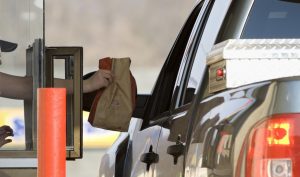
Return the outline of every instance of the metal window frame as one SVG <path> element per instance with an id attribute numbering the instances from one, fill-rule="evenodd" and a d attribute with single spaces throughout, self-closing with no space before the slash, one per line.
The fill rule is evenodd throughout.
<path id="1" fill-rule="evenodd" d="M 45 51 L 46 55 L 46 87 L 54 87 L 54 69 L 53 67 L 54 59 L 65 59 L 65 71 L 67 76 L 67 73 L 73 72 L 73 78 L 66 78 L 73 80 L 73 93 L 70 98 L 68 95 L 67 104 L 67 110 L 71 110 L 71 113 L 67 113 L 67 129 L 71 129 L 72 135 L 67 134 L 67 139 L 72 139 L 72 145 L 66 147 L 67 153 L 67 160 L 73 160 L 78 158 L 82 158 L 82 150 L 83 142 L 82 137 L 83 133 L 82 126 L 82 83 L 83 47 L 47 47 Z"/>

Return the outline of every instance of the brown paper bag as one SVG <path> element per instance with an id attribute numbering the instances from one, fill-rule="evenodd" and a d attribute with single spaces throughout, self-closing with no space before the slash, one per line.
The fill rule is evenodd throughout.
<path id="1" fill-rule="evenodd" d="M 135 80 L 131 73 L 129 69 L 130 65 L 130 58 L 105 58 L 99 60 L 99 68 L 102 69 L 111 70 L 114 77 L 112 83 L 106 88 L 100 89 L 97 93 L 92 104 L 88 120 L 92 126 L 105 129 L 117 131 L 127 131 L 128 129 L 130 120 L 135 107 L 137 89 Z"/>

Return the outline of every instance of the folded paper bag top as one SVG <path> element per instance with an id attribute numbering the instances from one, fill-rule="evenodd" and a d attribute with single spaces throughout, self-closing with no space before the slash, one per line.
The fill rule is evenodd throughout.
<path id="1" fill-rule="evenodd" d="M 130 58 L 104 58 L 99 60 L 99 69 L 111 70 L 113 77 L 113 81 L 108 87 L 100 89 L 94 93 L 90 93 L 87 100 L 84 98 L 84 105 L 85 109 L 90 108 L 90 114 L 88 120 L 92 126 L 105 129 L 117 131 L 127 131 L 131 118 L 133 112 L 135 107 L 137 91 L 137 88 L 135 80 L 130 71 Z M 93 94 L 93 101 L 90 105 L 90 99 Z"/>

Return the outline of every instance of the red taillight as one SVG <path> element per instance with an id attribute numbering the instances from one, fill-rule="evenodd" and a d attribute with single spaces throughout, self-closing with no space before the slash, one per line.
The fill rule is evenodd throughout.
<path id="1" fill-rule="evenodd" d="M 290 123 L 286 122 L 282 121 L 284 122 L 270 122 L 267 128 L 268 133 L 267 142 L 268 140 L 268 145 L 290 145 L 289 135 L 290 129 Z"/>
<path id="2" fill-rule="evenodd" d="M 300 114 L 282 114 L 278 115 L 275 115 L 256 125 L 251 131 L 248 138 L 247 142 L 246 167 L 246 177 L 300 177 Z"/>

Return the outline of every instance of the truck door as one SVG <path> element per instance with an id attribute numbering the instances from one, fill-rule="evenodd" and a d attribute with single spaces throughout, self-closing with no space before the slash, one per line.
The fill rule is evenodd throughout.
<path id="1" fill-rule="evenodd" d="M 153 92 L 147 104 L 146 112 L 143 118 L 144 121 L 142 127 L 134 133 L 129 145 L 130 151 L 129 149 L 130 154 L 127 155 L 125 173 L 128 176 L 155 176 L 154 171 L 155 165 L 164 158 L 158 156 L 157 147 L 159 137 L 161 133 L 161 124 L 171 116 L 170 113 L 171 104 L 173 97 L 173 93 L 177 76 L 182 71 L 179 71 L 180 65 L 184 65 L 187 61 L 183 56 L 186 45 L 190 45 L 188 40 L 190 35 L 195 33 L 195 31 L 192 32 L 194 25 L 196 22 L 198 15 L 203 4 L 199 3 L 194 9 L 178 37 L 162 69 Z"/>
<path id="2" fill-rule="evenodd" d="M 160 138 L 158 144 L 157 150 L 160 160 L 156 165 L 154 174 L 159 177 L 168 176 L 183 176 L 184 170 L 184 154 L 186 147 L 188 128 L 194 111 L 188 108 L 192 108 L 192 101 L 201 85 L 206 67 L 205 58 L 206 52 L 202 50 L 208 50 L 212 47 L 216 39 L 223 20 L 230 5 L 231 1 L 220 1 L 208 0 L 204 2 L 203 13 L 200 17 L 200 24 L 195 27 L 195 35 L 191 37 L 191 45 L 186 48 L 185 56 L 187 56 L 187 64 L 183 67 L 182 72 L 179 76 L 176 85 L 174 93 L 173 107 L 171 111 L 171 116 L 162 123 L 162 129 Z M 166 169 L 173 169 L 171 170 L 164 170 Z"/>

